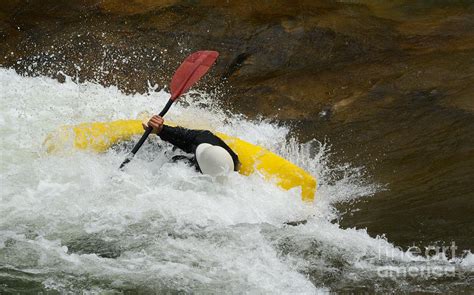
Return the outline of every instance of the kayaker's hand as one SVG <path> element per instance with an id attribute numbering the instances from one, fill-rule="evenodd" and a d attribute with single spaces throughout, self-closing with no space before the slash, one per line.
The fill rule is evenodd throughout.
<path id="1" fill-rule="evenodd" d="M 157 134 L 161 132 L 162 128 L 163 128 L 164 120 L 163 118 L 156 115 L 154 115 L 148 122 L 147 124 L 143 123 L 142 124 L 143 128 L 146 130 L 148 126 L 154 127 L 151 133 Z"/>

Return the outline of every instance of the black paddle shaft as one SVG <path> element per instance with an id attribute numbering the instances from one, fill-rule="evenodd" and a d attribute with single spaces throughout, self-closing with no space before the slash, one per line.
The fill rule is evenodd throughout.
<path id="1" fill-rule="evenodd" d="M 144 133 L 127 157 L 121 164 L 119 169 L 122 169 L 126 164 L 130 162 L 141 147 L 146 140 L 153 129 L 152 127 L 148 126 Z M 160 117 L 162 117 L 167 113 L 174 101 L 173 99 L 170 99 L 167 103 L 163 109 L 159 114 Z"/>

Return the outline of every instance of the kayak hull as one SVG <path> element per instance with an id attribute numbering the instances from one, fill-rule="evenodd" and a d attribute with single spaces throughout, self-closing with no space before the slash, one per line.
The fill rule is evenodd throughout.
<path id="1" fill-rule="evenodd" d="M 265 179 L 276 183 L 281 188 L 288 190 L 293 188 L 300 187 L 303 201 L 313 202 L 316 190 L 316 179 L 310 174 L 303 169 L 264 148 L 234 137 L 219 132 L 215 132 L 232 150 L 238 154 L 241 165 L 239 172 L 244 175 L 249 175 L 257 172 L 262 175 Z M 102 122 L 84 123 L 73 126 L 62 126 L 55 132 L 48 135 L 44 143 L 47 153 L 56 153 L 61 151 L 74 149 L 81 150 L 88 150 L 100 153 L 107 151 L 110 147 L 119 142 L 130 140 L 135 136 L 143 134 L 143 129 L 140 120 L 120 120 L 109 122 Z"/>

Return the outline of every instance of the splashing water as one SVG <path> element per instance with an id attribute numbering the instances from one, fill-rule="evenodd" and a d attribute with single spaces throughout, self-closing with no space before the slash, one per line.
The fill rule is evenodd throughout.
<path id="1" fill-rule="evenodd" d="M 0 287 L 7 291 L 36 290 L 76 291 L 209 292 L 297 293 L 312 293 L 352 289 L 379 291 L 397 289 L 403 291 L 425 290 L 446 291 L 449 287 L 433 287 L 431 283 L 439 278 L 435 275 L 417 276 L 381 276 L 381 266 L 395 272 L 408 267 L 454 267 L 453 276 L 446 279 L 458 284 L 465 281 L 465 275 L 472 277 L 473 257 L 469 252 L 464 259 L 432 259 L 409 256 L 381 237 L 371 238 L 365 230 L 342 229 L 333 221 L 337 213 L 332 204 L 371 195 L 380 189 L 379 185 L 368 183 L 361 168 L 354 168 L 349 165 L 331 167 L 329 146 L 316 140 L 303 144 L 289 137 L 289 128 L 263 120 L 252 121 L 239 116 L 229 116 L 215 104 L 210 96 L 202 93 L 187 96 L 171 110 L 166 118 L 184 125 L 221 131 L 263 146 L 285 157 L 317 176 L 319 186 L 314 204 L 305 204 L 300 199 L 298 190 L 284 191 L 255 175 L 245 177 L 236 173 L 221 183 L 199 174 L 182 163 L 170 163 L 170 154 L 152 147 L 160 140 L 151 139 L 122 173 L 117 168 L 125 156 L 125 151 L 111 150 L 104 154 L 81 152 L 64 155 L 47 155 L 41 145 L 46 135 L 61 125 L 85 122 L 137 118 L 144 111 L 157 111 L 170 96 L 165 92 L 128 96 L 113 87 L 106 88 L 92 83 L 77 84 L 67 78 L 64 84 L 44 77 L 29 78 L 20 76 L 10 70 L 0 69 L 1 96 L 0 130 L 1 142 L 0 243 Z M 293 227 L 283 223 L 296 220 L 307 220 L 306 224 Z"/>

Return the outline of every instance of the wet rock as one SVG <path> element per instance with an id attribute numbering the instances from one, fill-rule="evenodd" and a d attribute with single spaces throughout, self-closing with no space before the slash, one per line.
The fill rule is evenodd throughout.
<path id="1" fill-rule="evenodd" d="M 73 253 L 81 255 L 84 254 L 94 254 L 100 257 L 105 258 L 118 258 L 121 254 L 121 249 L 117 245 L 117 241 L 109 242 L 102 239 L 96 235 L 85 235 L 77 237 L 63 243 L 68 249 L 68 253 Z"/>

